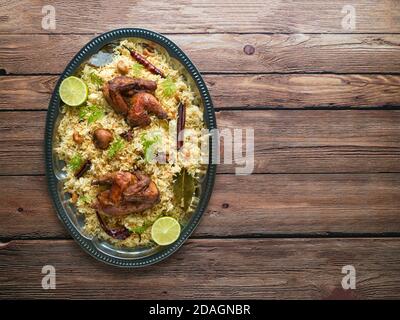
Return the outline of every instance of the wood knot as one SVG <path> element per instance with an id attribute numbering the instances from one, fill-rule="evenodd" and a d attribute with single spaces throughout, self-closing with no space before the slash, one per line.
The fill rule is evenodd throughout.
<path id="1" fill-rule="evenodd" d="M 207 213 L 208 214 L 212 217 L 217 215 L 220 213 L 216 210 L 208 210 Z"/>
<path id="2" fill-rule="evenodd" d="M 24 209 L 21 207 L 17 208 L 17 210 L 18 212 L 22 213 Z"/>
<path id="3" fill-rule="evenodd" d="M 244 53 L 248 55 L 253 55 L 255 51 L 255 48 L 251 45 L 245 45 L 243 49 Z"/>
<path id="4" fill-rule="evenodd" d="M 0 249 L 5 249 L 13 242 L 9 241 L 11 242 L 0 242 Z"/>
<path id="5" fill-rule="evenodd" d="M 225 209 L 229 207 L 229 204 L 227 203 L 223 203 L 222 205 L 222 209 L 223 208 Z"/>

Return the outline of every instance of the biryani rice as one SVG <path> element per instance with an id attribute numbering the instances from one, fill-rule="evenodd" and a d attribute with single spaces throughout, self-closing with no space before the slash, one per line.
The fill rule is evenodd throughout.
<path id="1" fill-rule="evenodd" d="M 198 178 L 204 173 L 204 167 L 200 162 L 200 140 L 190 139 L 185 140 L 185 149 L 180 157 L 174 161 L 161 164 L 154 161 L 148 161 L 143 155 L 143 137 L 160 135 L 160 142 L 156 148 L 161 149 L 175 146 L 176 136 L 169 134 L 176 131 L 177 104 L 182 100 L 186 107 L 186 129 L 190 129 L 194 136 L 200 138 L 204 128 L 203 113 L 198 96 L 184 77 L 182 66 L 176 65 L 161 48 L 155 48 L 147 59 L 168 75 L 168 81 L 172 80 L 175 86 L 175 93 L 170 96 L 163 93 L 163 83 L 164 79 L 138 66 L 124 45 L 143 55 L 144 48 L 143 39 L 125 39 L 116 47 L 113 61 L 105 66 L 96 68 L 86 64 L 77 75 L 87 84 L 89 93 L 86 105 L 79 107 L 62 106 L 63 115 L 57 131 L 57 143 L 56 152 L 59 158 L 67 164 L 64 169 L 66 173 L 64 191 L 78 196 L 76 203 L 77 211 L 85 216 L 85 234 L 96 236 L 118 246 L 131 247 L 151 244 L 151 225 L 159 216 L 171 216 L 184 224 L 185 212 L 178 206 L 174 205 L 173 185 L 175 176 L 184 168 L 193 176 Z M 117 64 L 120 60 L 131 67 L 127 76 L 157 81 L 157 88 L 155 95 L 168 115 L 170 122 L 151 116 L 151 124 L 145 128 L 134 128 L 132 142 L 122 140 L 123 147 L 114 157 L 110 157 L 108 150 L 98 150 L 93 143 L 92 134 L 96 128 L 110 129 L 114 134 L 114 139 L 130 129 L 123 116 L 118 114 L 109 106 L 104 97 L 98 80 L 106 82 L 119 75 Z M 126 240 L 118 240 L 107 235 L 101 227 L 92 204 L 99 191 L 99 187 L 92 185 L 92 181 L 104 174 L 116 171 L 132 171 L 132 169 L 139 169 L 148 174 L 158 187 L 160 194 L 160 202 L 153 207 L 141 213 L 135 213 L 122 217 L 104 216 L 106 223 L 111 226 L 123 225 L 130 230 L 145 226 L 144 231 L 140 234 L 133 232 Z M 77 154 L 83 159 L 91 159 L 92 167 L 79 179 L 75 177 L 75 170 L 68 165 Z M 89 108 L 96 105 L 105 115 L 90 123 L 80 115 L 83 108 Z M 83 143 L 77 144 L 73 140 L 74 131 L 83 137 Z"/>

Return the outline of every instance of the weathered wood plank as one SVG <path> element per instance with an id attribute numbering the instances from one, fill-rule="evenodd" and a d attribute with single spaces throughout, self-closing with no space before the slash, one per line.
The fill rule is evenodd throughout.
<path id="1" fill-rule="evenodd" d="M 350 3 L 356 10 L 356 23 L 354 31 L 342 27 L 342 21 L 347 12 L 342 13 L 343 6 L 350 4 L 344 0 L 335 0 L 327 2 L 323 0 L 317 0 L 299 3 L 290 1 L 280 1 L 276 0 L 268 1 L 256 0 L 249 2 L 234 2 L 227 0 L 184 0 L 174 1 L 173 6 L 170 2 L 150 1 L 118 1 L 118 5 L 113 1 L 99 1 L 91 0 L 83 2 L 55 1 L 51 3 L 55 7 L 56 30 L 43 30 L 41 22 L 44 15 L 41 8 L 49 3 L 43 0 L 3 1 L 1 5 L 1 24 L 0 32 L 5 33 L 72 33 L 104 32 L 115 28 L 131 26 L 134 20 L 134 25 L 163 32 L 285 32 L 356 32 L 400 32 L 399 3 L 395 0 L 380 1 L 376 0 L 355 0 Z"/>
<path id="2" fill-rule="evenodd" d="M 0 297 L 4 299 L 21 298 L 102 298 L 159 299 L 218 298 L 299 299 L 312 298 L 316 299 L 341 298 L 365 299 L 370 298 L 398 298 L 400 290 L 400 239 L 394 238 L 379 239 L 370 237 L 369 239 L 224 239 L 214 240 L 204 239 L 190 240 L 175 254 L 162 263 L 141 269 L 131 270 L 118 269 L 98 262 L 86 254 L 71 240 L 47 241 L 12 241 L 0 249 Z M 341 281 L 343 276 L 341 268 L 346 265 L 353 265 L 356 270 L 356 289 L 350 292 L 342 290 Z M 42 275 L 41 270 L 44 265 L 53 265 L 56 270 L 56 290 L 43 290 L 41 286 Z"/>
<path id="3" fill-rule="evenodd" d="M 260 107 L 295 108 L 329 107 L 338 108 L 344 107 L 348 108 L 392 106 L 400 106 L 400 76 L 382 75 L 345 75 L 323 74 L 307 74 L 303 75 L 293 74 L 238 75 L 216 75 L 206 74 L 204 78 L 209 88 L 216 108 L 256 108 Z M 47 108 L 50 96 L 59 76 L 8 76 L 0 77 L 0 110 L 31 110 L 35 109 L 42 110 Z"/>
<path id="4" fill-rule="evenodd" d="M 269 74 L 265 75 L 206 75 L 205 80 L 211 92 L 215 108 L 227 108 L 234 107 L 238 108 L 247 107 L 253 108 L 264 107 L 297 108 L 322 107 L 348 107 L 352 108 L 363 107 L 400 106 L 400 77 L 384 75 L 338 75 L 328 74 L 318 75 L 314 74 L 300 75 Z"/>
<path id="5" fill-rule="evenodd" d="M 339 175 L 282 174 L 278 175 L 256 175 L 241 177 L 230 175 L 218 175 L 214 191 L 206 212 L 194 236 L 246 236 L 280 234 L 290 235 L 338 233 L 342 234 L 367 233 L 389 233 L 400 232 L 400 174 L 352 174 Z M 0 210 L 0 238 L 15 239 L 25 238 L 70 237 L 58 220 L 47 191 L 45 177 L 39 176 L 19 177 L 0 177 L 0 201 L 1 205 Z"/>
<path id="6" fill-rule="evenodd" d="M 281 110 L 277 111 L 257 111 L 247 112 L 225 111 L 218 112 L 218 127 L 232 130 L 236 128 L 245 129 L 254 129 L 254 172 L 286 173 L 379 172 L 398 172 L 400 137 L 400 128 L 398 124 L 400 111 L 376 110 L 338 110 L 334 111 L 314 110 Z M 219 172 L 234 172 L 235 165 L 220 165 Z"/>
<path id="7" fill-rule="evenodd" d="M 254 173 L 331 173 L 360 172 L 368 173 L 379 172 L 400 172 L 400 162 L 398 161 L 400 153 L 400 111 L 392 110 L 265 110 L 248 112 L 228 111 L 216 112 L 219 129 L 253 128 L 255 137 L 254 156 Z M 0 175 L 44 174 L 43 148 L 45 111 L 29 112 L 0 112 Z M 219 172 L 235 172 L 236 165 L 219 165 Z"/>
<path id="8" fill-rule="evenodd" d="M 400 73 L 400 35 L 368 34 L 358 35 L 346 34 L 342 35 L 320 34 L 226 34 L 173 35 L 169 37 L 183 49 L 202 72 L 244 72 L 263 73 L 278 72 L 289 73 L 298 72 L 369 73 Z M 1 34 L 0 39 L 0 69 L 4 69 L 8 73 L 16 74 L 43 73 L 60 73 L 80 48 L 91 39 L 92 35 L 9 35 Z M 255 49 L 254 54 L 249 55 L 244 52 L 245 45 L 252 45 Z"/>
<path id="9" fill-rule="evenodd" d="M 10 112 L 2 112 L 0 115 L 0 174 L 15 174 L 44 173 L 45 166 L 44 163 L 44 142 L 45 112 L 30 112 L 26 113 Z"/>
<path id="10" fill-rule="evenodd" d="M 68 233 L 64 228 L 59 220 L 53 207 L 47 187 L 45 176 L 15 176 L 13 177 L 0 177 L 0 186 L 9 191 L 0 193 L 0 202 L 2 205 L 0 208 L 0 215 L 6 219 L 0 228 L 0 238 L 26 238 L 59 237 L 69 237 Z"/>
<path id="11" fill-rule="evenodd" d="M 58 76 L 0 76 L 0 110 L 24 110 L 43 109 L 47 109 L 51 95 L 54 89 Z"/>

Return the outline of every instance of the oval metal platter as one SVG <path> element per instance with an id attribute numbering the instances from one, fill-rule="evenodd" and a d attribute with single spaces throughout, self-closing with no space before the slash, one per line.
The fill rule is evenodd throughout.
<path id="1" fill-rule="evenodd" d="M 187 73 L 185 76 L 192 85 L 196 93 L 200 96 L 204 113 L 204 121 L 207 129 L 216 129 L 216 123 L 215 114 L 210 96 L 206 86 L 198 70 L 181 49 L 169 39 L 157 33 L 148 30 L 135 28 L 125 28 L 111 31 L 98 36 L 84 46 L 75 56 L 67 66 L 57 83 L 51 98 L 47 114 L 45 137 L 46 172 L 49 190 L 58 216 L 76 242 L 88 253 L 95 258 L 108 264 L 123 267 L 140 267 L 153 264 L 165 259 L 177 250 L 193 232 L 206 208 L 213 189 L 216 171 L 216 165 L 211 162 L 215 155 L 215 149 L 212 135 L 210 135 L 209 155 L 209 162 L 206 173 L 201 182 L 198 192 L 199 201 L 188 217 L 178 240 L 169 246 L 155 246 L 131 248 L 116 247 L 106 241 L 86 235 L 83 230 L 84 224 L 84 216 L 77 214 L 77 208 L 69 200 L 69 195 L 62 191 L 65 175 L 63 171 L 64 163 L 58 160 L 53 148 L 55 141 L 55 133 L 62 115 L 60 98 L 58 93 L 60 84 L 63 79 L 74 74 L 80 66 L 103 48 L 112 43 L 121 39 L 132 38 L 140 38 L 151 41 L 168 52 L 171 58 L 182 65 Z"/>

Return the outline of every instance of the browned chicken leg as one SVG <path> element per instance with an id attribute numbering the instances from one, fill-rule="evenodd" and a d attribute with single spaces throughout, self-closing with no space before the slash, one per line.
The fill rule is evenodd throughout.
<path id="1" fill-rule="evenodd" d="M 113 108 L 116 112 L 125 115 L 127 114 L 130 107 L 120 91 L 121 86 L 125 85 L 130 82 L 132 78 L 125 77 L 123 76 L 119 76 L 107 82 L 103 87 L 103 93 L 107 101 Z"/>
<path id="2" fill-rule="evenodd" d="M 131 99 L 131 107 L 128 112 L 127 121 L 131 126 L 135 126 L 144 127 L 150 124 L 151 120 L 148 114 L 148 112 L 154 113 L 158 118 L 162 119 L 166 119 L 167 115 L 156 98 L 152 94 L 145 92 L 139 92 L 134 95 Z"/>

